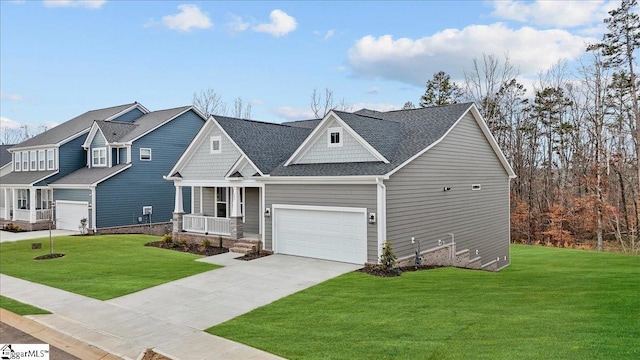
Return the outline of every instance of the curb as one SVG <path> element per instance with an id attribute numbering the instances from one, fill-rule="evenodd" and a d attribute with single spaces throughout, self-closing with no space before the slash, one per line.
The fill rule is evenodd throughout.
<path id="1" fill-rule="evenodd" d="M 53 329 L 47 327 L 27 317 L 18 315 L 0 307 L 0 318 L 2 322 L 49 344 L 81 359 L 112 360 L 121 360 L 122 358 L 116 356 L 94 346 L 87 344 Z"/>

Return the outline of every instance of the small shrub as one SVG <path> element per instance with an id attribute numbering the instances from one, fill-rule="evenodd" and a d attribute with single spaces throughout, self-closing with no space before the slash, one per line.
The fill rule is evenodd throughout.
<path id="1" fill-rule="evenodd" d="M 173 242 L 173 239 L 172 234 L 165 234 L 164 236 L 163 234 L 161 241 L 167 244 L 169 244 Z"/>
<path id="2" fill-rule="evenodd" d="M 15 225 L 13 228 L 13 231 L 16 232 L 21 232 L 22 230 L 22 229 L 19 225 Z"/>
<path id="3" fill-rule="evenodd" d="M 397 257 L 393 251 L 390 242 L 386 241 L 384 244 L 382 253 L 380 257 L 380 264 L 383 270 L 390 270 L 394 268 L 396 264 Z"/>
<path id="4" fill-rule="evenodd" d="M 10 231 L 14 231 L 14 227 L 13 223 L 9 223 L 5 225 L 5 230 Z"/>
<path id="5" fill-rule="evenodd" d="M 211 246 L 211 243 L 209 239 L 205 239 L 203 240 L 201 245 L 206 248 L 207 247 Z"/>

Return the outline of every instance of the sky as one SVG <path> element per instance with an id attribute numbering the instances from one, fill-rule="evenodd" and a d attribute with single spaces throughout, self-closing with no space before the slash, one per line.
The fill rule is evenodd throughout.
<path id="1" fill-rule="evenodd" d="M 386 111 L 400 108 L 408 101 L 418 104 L 426 83 L 438 71 L 445 71 L 455 82 L 462 83 L 465 71 L 471 71 L 473 59 L 481 59 L 484 54 L 507 58 L 519 71 L 518 81 L 532 85 L 540 73 L 561 61 L 576 63 L 584 56 L 586 45 L 600 40 L 606 28 L 602 21 L 620 1 L 368 1 L 286 1 L 112 1 L 96 0 L 22 1 L 0 0 L 0 127 L 9 128 L 59 124 L 87 111 L 138 101 L 151 111 L 191 105 L 194 93 L 211 88 L 231 108 L 236 97 L 251 105 L 251 119 L 280 123 L 284 121 L 314 118 L 310 105 L 312 91 L 331 89 L 337 102 L 343 100 L 354 111 L 364 108 Z"/>

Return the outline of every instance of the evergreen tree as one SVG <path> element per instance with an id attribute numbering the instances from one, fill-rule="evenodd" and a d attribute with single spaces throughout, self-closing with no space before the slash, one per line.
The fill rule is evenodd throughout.
<path id="1" fill-rule="evenodd" d="M 433 78 L 426 83 L 426 90 L 420 101 L 420 107 L 438 106 L 458 103 L 463 95 L 462 89 L 457 85 L 451 81 L 450 76 L 443 71 L 439 71 L 433 75 Z"/>

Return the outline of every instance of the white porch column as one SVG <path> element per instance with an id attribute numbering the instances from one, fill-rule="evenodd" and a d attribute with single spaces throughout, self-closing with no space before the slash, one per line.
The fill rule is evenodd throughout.
<path id="1" fill-rule="evenodd" d="M 232 195 L 231 208 L 231 212 L 230 217 L 240 217 L 242 216 L 241 212 L 240 195 L 240 188 L 236 186 L 237 187 L 232 187 Z"/>
<path id="2" fill-rule="evenodd" d="M 16 190 L 17 189 L 13 188 L 11 189 L 12 193 L 12 204 L 13 214 L 11 218 L 12 221 L 15 221 L 15 209 L 17 209 L 17 205 Z"/>
<path id="3" fill-rule="evenodd" d="M 9 189 L 5 188 L 3 190 L 4 199 L 4 203 L 3 205 L 4 209 L 4 213 L 2 215 L 4 220 L 10 220 L 10 205 L 8 197 L 8 190 Z"/>
<path id="4" fill-rule="evenodd" d="M 33 187 L 28 190 L 29 192 L 29 213 L 30 223 L 35 223 L 36 221 L 36 192 L 38 192 Z"/>
<path id="5" fill-rule="evenodd" d="M 184 213 L 183 204 L 183 195 L 182 186 L 177 186 L 176 184 L 175 189 L 175 196 L 174 213 Z"/>

